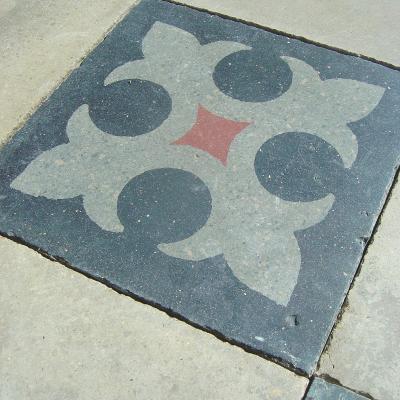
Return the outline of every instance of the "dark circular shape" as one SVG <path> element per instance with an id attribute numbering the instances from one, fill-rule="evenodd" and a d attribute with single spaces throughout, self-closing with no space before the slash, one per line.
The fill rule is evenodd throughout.
<path id="1" fill-rule="evenodd" d="M 271 53 L 267 54 L 254 50 L 243 50 L 231 54 L 222 59 L 217 65 L 214 71 L 213 76 L 215 83 L 220 90 L 227 95 L 236 99 L 247 102 L 261 102 L 271 100 L 280 96 L 290 87 L 292 80 L 292 72 L 287 64 L 279 57 Z"/>
<path id="2" fill-rule="evenodd" d="M 342 160 L 335 148 L 322 139 L 312 134 L 295 132 L 289 132 L 274 137 L 263 144 L 256 155 L 255 162 L 255 170 L 260 183 L 272 194 L 285 200 L 292 201 L 313 201 L 324 197 L 329 193 L 334 193 L 340 180 L 344 173 L 344 168 Z"/>
<path id="3" fill-rule="evenodd" d="M 97 127 L 103 131 L 113 135 L 122 136 L 135 136 L 147 133 L 161 125 L 171 112 L 172 104 L 171 98 L 166 90 L 159 85 L 149 81 L 139 80 L 124 80 L 113 83 L 109 85 L 100 87 L 89 99 L 89 110 L 90 116 Z"/>
<path id="4" fill-rule="evenodd" d="M 134 232 L 136 237 L 138 233 L 156 244 L 174 242 L 190 236 L 198 230 L 206 223 L 211 211 L 211 196 L 207 187 L 200 179 L 191 173 L 177 169 L 157 169 L 148 171 L 134 178 L 125 186 L 118 199 L 118 216 L 124 226 L 124 230 L 129 236 L 129 232 Z"/>

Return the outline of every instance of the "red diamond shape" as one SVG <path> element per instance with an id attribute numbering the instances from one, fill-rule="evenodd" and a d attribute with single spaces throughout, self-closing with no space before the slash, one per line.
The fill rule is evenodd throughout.
<path id="1" fill-rule="evenodd" d="M 251 123 L 247 122 L 239 122 L 223 118 L 212 113 L 201 105 L 198 105 L 197 119 L 193 127 L 180 138 L 171 144 L 180 145 L 188 145 L 202 150 L 208 153 L 220 161 L 224 165 L 226 166 L 230 146 L 235 137 Z"/>

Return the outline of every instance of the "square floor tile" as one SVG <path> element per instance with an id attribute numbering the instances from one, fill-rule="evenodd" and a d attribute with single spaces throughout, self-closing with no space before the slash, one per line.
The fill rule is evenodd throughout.
<path id="1" fill-rule="evenodd" d="M 27 243 L 116 289 L 140 298 L 256 352 L 275 357 L 308 373 L 313 370 L 353 277 L 396 170 L 400 147 L 400 81 L 398 72 L 370 62 L 202 12 L 161 1 L 144 0 L 134 9 L 83 62 L 1 151 L 0 231 Z"/>

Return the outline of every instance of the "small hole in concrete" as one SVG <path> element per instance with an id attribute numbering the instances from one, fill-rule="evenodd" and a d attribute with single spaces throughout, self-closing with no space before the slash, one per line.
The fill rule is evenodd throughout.
<path id="1" fill-rule="evenodd" d="M 299 316 L 297 315 L 288 315 L 290 316 L 286 316 L 285 321 L 286 325 L 289 327 L 294 327 L 299 325 Z"/>

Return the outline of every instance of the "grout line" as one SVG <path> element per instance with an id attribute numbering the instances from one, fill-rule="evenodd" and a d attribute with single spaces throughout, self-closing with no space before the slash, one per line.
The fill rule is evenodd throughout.
<path id="1" fill-rule="evenodd" d="M 212 15 L 215 15 L 223 19 L 235 21 L 253 27 L 281 36 L 298 40 L 305 43 L 314 45 L 318 47 L 334 51 L 341 54 L 355 57 L 398 71 L 400 71 L 400 65 L 396 65 L 388 62 L 377 59 L 373 57 L 361 54 L 355 52 L 319 42 L 315 40 L 309 39 L 303 36 L 289 33 L 281 30 L 265 26 L 258 23 L 226 14 L 201 7 L 186 4 L 177 0 L 161 0 L 178 6 L 185 7 Z"/>
<path id="2" fill-rule="evenodd" d="M 301 400 L 307 400 L 308 393 L 310 392 L 311 388 L 315 378 L 315 376 L 311 376 L 309 379 L 309 381 L 303 396 Z"/>
<path id="3" fill-rule="evenodd" d="M 222 333 L 210 327 L 201 325 L 189 319 L 175 311 L 161 304 L 138 295 L 115 284 L 105 278 L 97 276 L 81 269 L 70 264 L 64 258 L 57 256 L 53 256 L 37 246 L 17 236 L 13 236 L 1 231 L 0 236 L 22 245 L 31 249 L 38 253 L 48 260 L 59 263 L 71 270 L 83 275 L 88 278 L 103 284 L 119 294 L 127 296 L 132 299 L 141 303 L 155 308 L 165 313 L 170 317 L 185 323 L 195 328 L 212 335 L 221 341 L 240 348 L 246 352 L 254 355 L 273 363 L 290 371 L 299 376 L 309 378 L 309 374 L 299 368 L 297 368 L 284 359 L 262 351 L 255 349 L 248 345 L 237 340 L 227 337 Z"/>

